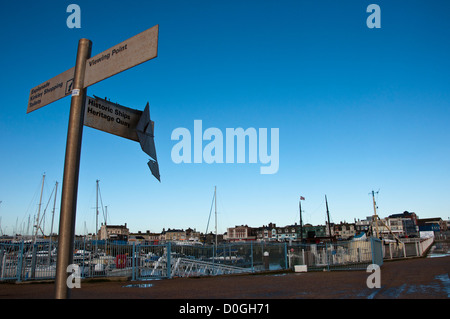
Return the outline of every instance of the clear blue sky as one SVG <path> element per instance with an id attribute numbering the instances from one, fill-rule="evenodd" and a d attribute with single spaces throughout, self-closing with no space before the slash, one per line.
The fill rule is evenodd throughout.
<path id="1" fill-rule="evenodd" d="M 99 178 L 103 204 L 108 206 L 109 224 L 127 224 L 131 231 L 160 231 L 164 228 L 194 228 L 205 232 L 215 184 L 218 191 L 219 232 L 235 225 L 259 226 L 273 222 L 281 226 L 298 222 L 298 197 L 303 194 L 304 223 L 323 224 L 326 218 L 324 195 L 327 194 L 332 222 L 350 221 L 372 215 L 371 190 L 380 190 L 377 199 L 381 217 L 406 210 L 415 212 L 421 217 L 450 217 L 450 131 L 448 127 L 450 118 L 450 2 L 445 0 L 381 1 L 348 0 L 292 1 L 88 1 L 31 1 L 3 3 L 0 15 L 2 46 L 1 50 L 0 157 L 0 215 L 3 232 L 10 234 L 36 214 L 42 174 L 46 173 L 44 207 L 56 181 L 62 182 L 70 98 L 65 98 L 26 115 L 29 89 L 74 66 L 78 39 L 87 38 L 93 41 L 93 56 L 159 23 L 159 49 L 157 58 L 89 87 L 88 94 L 106 97 L 123 105 L 141 110 L 150 102 L 162 183 L 153 178 L 147 166 L 147 155 L 142 152 L 138 143 L 85 127 L 82 146 L 77 215 L 77 235 L 95 229 L 95 182 Z M 171 132 L 181 126 L 192 131 L 195 119 L 203 120 L 203 128 L 216 127 L 225 132 L 226 128 L 279 128 L 279 171 L 273 175 L 260 175 L 260 164 L 174 164 L 170 153 L 176 142 L 171 140 Z M 71 2 L 81 6 L 81 29 L 68 29 L 66 8 Z M 373 2 L 381 7 L 381 29 L 368 29 L 366 7 Z M 58 196 L 55 221 L 58 228 L 60 200 Z M 46 230 L 50 224 L 51 203 L 46 214 Z"/>

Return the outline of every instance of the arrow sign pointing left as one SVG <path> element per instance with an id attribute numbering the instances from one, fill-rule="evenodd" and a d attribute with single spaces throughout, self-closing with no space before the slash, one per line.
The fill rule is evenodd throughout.
<path id="1" fill-rule="evenodd" d="M 29 113 L 44 106 L 60 99 L 66 96 L 71 94 L 75 70 L 72 68 L 37 86 L 30 90 L 29 100 L 28 102 L 27 113 Z"/>
<path id="2" fill-rule="evenodd" d="M 158 165 L 154 137 L 154 122 L 151 121 L 148 102 L 143 112 L 141 111 L 120 105 L 95 96 L 94 98 L 90 97 L 86 97 L 84 125 L 93 128 L 115 135 L 128 139 L 139 142 L 143 151 L 151 157 L 148 165 L 153 175 L 160 181 L 159 167 Z"/>

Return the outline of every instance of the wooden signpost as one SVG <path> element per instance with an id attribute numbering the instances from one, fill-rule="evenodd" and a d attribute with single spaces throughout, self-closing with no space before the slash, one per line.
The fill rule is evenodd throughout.
<path id="1" fill-rule="evenodd" d="M 160 181 L 159 170 L 156 155 L 153 131 L 154 125 L 150 118 L 148 102 L 144 111 L 133 110 L 98 98 L 87 98 L 87 87 L 114 75 L 147 61 L 157 56 L 159 26 L 157 25 L 91 58 L 92 42 L 86 38 L 79 41 L 76 62 L 74 67 L 31 89 L 27 109 L 27 114 L 68 95 L 72 95 L 67 138 L 62 191 L 55 290 L 55 299 L 65 299 L 69 297 L 69 288 L 66 282 L 73 277 L 68 278 L 67 271 L 68 267 L 73 261 L 73 248 L 74 242 L 76 209 L 82 135 L 84 125 L 88 126 L 132 140 L 140 142 L 142 148 L 151 158 L 148 164 L 153 175 Z M 109 114 L 111 109 L 115 116 Z"/>

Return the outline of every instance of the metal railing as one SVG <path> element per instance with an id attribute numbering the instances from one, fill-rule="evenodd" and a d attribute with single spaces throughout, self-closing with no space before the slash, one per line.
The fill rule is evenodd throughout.
<path id="1" fill-rule="evenodd" d="M 422 256 L 430 247 L 434 242 L 434 238 L 403 238 L 400 242 L 393 240 L 388 241 L 384 241 L 383 246 L 383 255 L 384 259 L 392 259 L 403 258 L 418 257 Z"/>
<path id="2" fill-rule="evenodd" d="M 268 242 L 248 242 L 213 245 L 195 245 L 171 243 L 153 245 L 134 243 L 130 244 L 117 242 L 77 240 L 74 246 L 74 263 L 78 265 L 80 278 L 109 277 L 125 276 L 133 280 L 144 280 L 148 279 L 245 273 L 252 273 L 266 271 L 294 269 L 294 265 L 307 265 L 308 271 L 321 270 L 365 270 L 369 264 L 376 263 L 381 266 L 385 250 L 380 240 L 370 238 L 366 240 L 347 241 L 332 243 L 311 244 Z M 56 272 L 57 242 L 19 242 L 17 243 L 0 243 L 0 281 L 53 280 Z"/>

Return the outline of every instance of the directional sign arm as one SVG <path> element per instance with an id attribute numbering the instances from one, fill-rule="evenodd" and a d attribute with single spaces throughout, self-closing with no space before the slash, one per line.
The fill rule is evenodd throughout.
<path id="1" fill-rule="evenodd" d="M 27 113 L 29 113 L 51 103 L 64 97 L 72 93 L 72 88 L 75 70 L 74 66 L 72 68 L 39 85 L 30 90 L 29 100 L 28 102 Z"/>
<path id="2" fill-rule="evenodd" d="M 150 162 L 149 160 L 148 165 L 153 175 L 160 181 L 159 167 L 158 165 L 155 145 L 154 136 L 154 122 L 150 119 L 149 104 L 148 102 L 145 108 L 137 125 L 136 130 L 142 150 L 151 157 Z"/>
<path id="3" fill-rule="evenodd" d="M 154 161 L 150 159 L 148 163 L 148 165 L 152 173 L 158 180 L 160 182 L 159 166 L 157 161 Z"/>
<path id="4" fill-rule="evenodd" d="M 156 57 L 158 53 L 158 42 L 159 24 L 134 36 L 87 60 L 84 72 L 84 88 L 85 88 L 112 76 Z M 37 86 L 31 89 L 28 102 L 27 114 L 64 97 L 72 93 L 72 89 L 75 67 L 72 68 Z"/>
<path id="5" fill-rule="evenodd" d="M 159 25 L 153 27 L 120 43 L 101 53 L 100 53 L 88 60 L 86 65 L 85 86 L 89 86 L 112 76 L 156 57 L 157 58 Z"/>

